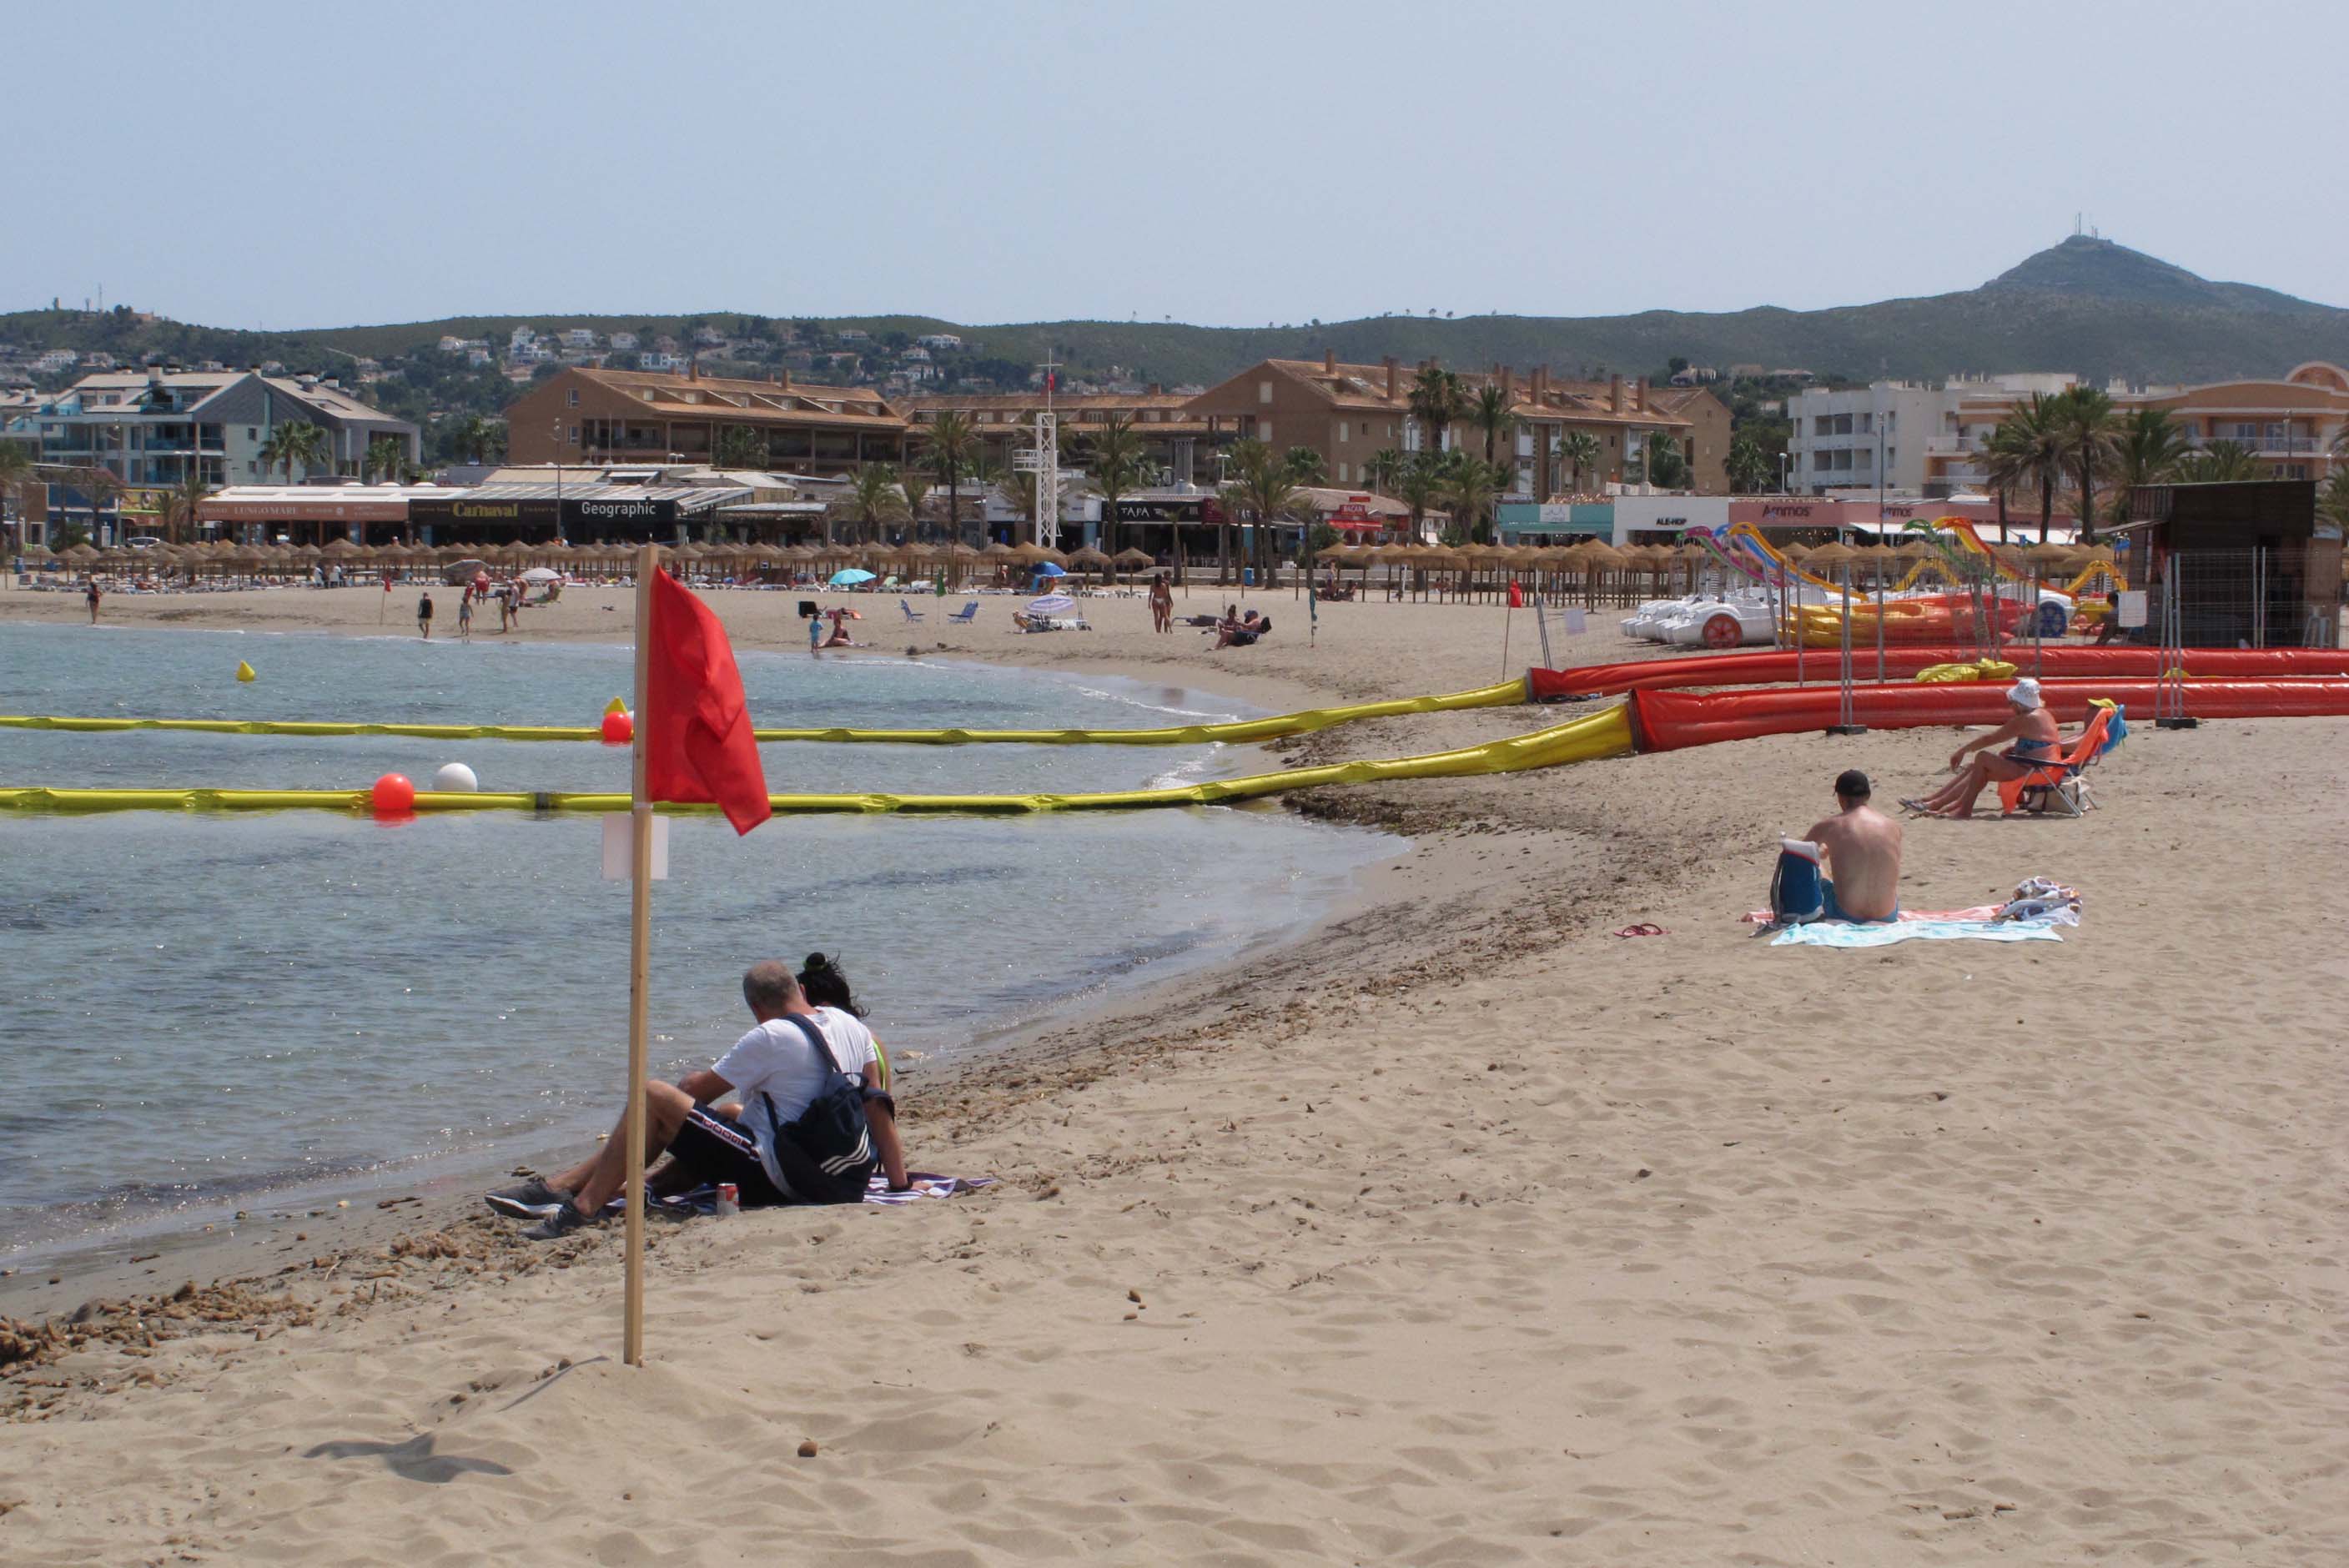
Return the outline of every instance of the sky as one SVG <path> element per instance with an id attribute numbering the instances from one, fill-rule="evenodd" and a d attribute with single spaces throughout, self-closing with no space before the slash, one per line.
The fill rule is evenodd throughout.
<path id="1" fill-rule="evenodd" d="M 2106 237 L 2203 273 L 2349 306 L 2349 150 L 2343 134 L 2349 2 L 2271 0 L 2241 12 L 2157 0 L 1966 4 L 1442 4 L 992 0 L 969 5 L 426 0 L 380 6 L 121 1 L 9 9 L 10 218 L 0 225 L 0 311 L 102 297 L 209 325 L 285 329 L 495 314 L 926 315 L 969 324 L 1086 317 L 1256 325 L 1435 311 L 1560 315 L 1843 304 L 1973 287 L 2088 222 Z"/>

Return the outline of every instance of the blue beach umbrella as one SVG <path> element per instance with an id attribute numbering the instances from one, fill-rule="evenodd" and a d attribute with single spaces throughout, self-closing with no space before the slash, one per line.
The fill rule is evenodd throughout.
<path id="1" fill-rule="evenodd" d="M 1066 575 L 1064 569 L 1058 565 L 1048 562 L 1040 563 L 1034 569 L 1037 577 L 1057 579 Z"/>
<path id="2" fill-rule="evenodd" d="M 853 568 L 838 571 L 828 580 L 830 585 L 836 587 L 851 587 L 875 581 L 875 574 L 869 571 Z"/>

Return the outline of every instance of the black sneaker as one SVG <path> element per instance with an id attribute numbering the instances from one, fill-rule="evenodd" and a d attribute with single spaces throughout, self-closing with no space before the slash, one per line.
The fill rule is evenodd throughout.
<path id="1" fill-rule="evenodd" d="M 486 1203 L 500 1213 L 517 1218 L 533 1219 L 542 1218 L 555 1209 L 570 1205 L 573 1194 L 552 1186 L 543 1180 L 535 1178 L 526 1183 L 485 1193 Z"/>
<path id="2" fill-rule="evenodd" d="M 524 1238 L 534 1242 L 560 1239 L 597 1222 L 581 1213 L 573 1203 L 565 1201 L 522 1233 Z"/>

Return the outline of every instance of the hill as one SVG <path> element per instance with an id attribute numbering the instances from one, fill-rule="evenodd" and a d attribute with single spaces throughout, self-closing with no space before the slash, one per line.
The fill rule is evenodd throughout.
<path id="1" fill-rule="evenodd" d="M 1547 363 L 1566 371 L 1655 373 L 1675 356 L 1703 366 L 1798 366 L 1838 377 L 1916 377 L 2006 370 L 2071 370 L 2088 377 L 2189 383 L 2238 376 L 2274 376 L 2308 358 L 2349 361 L 2349 312 L 2244 284 L 2215 282 L 2106 240 L 2074 235 L 1971 291 L 1805 312 L 1763 307 L 1717 315 L 1659 311 L 1595 318 L 1488 315 L 1454 320 L 1397 316 L 1255 329 L 1086 320 L 973 325 L 919 316 L 781 319 L 724 312 L 674 316 L 535 315 L 252 334 L 113 314 L 43 311 L 0 315 L 0 340 L 37 347 L 105 348 L 128 360 L 147 352 L 240 364 L 276 358 L 293 368 L 331 372 L 357 356 L 386 360 L 429 349 L 443 334 L 502 342 L 516 325 L 686 336 L 703 323 L 788 346 L 839 347 L 841 330 L 858 329 L 883 342 L 944 331 L 960 334 L 971 347 L 960 373 L 1004 380 L 1054 352 L 1075 376 L 1100 376 L 1114 366 L 1131 378 L 1170 385 L 1213 382 L 1263 356 L 1317 357 L 1326 349 L 1355 361 L 1440 359 L 1454 366 Z"/>

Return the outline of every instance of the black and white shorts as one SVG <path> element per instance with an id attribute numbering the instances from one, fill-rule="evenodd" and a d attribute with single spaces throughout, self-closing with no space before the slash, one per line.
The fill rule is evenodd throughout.
<path id="1" fill-rule="evenodd" d="M 774 1186 L 759 1156 L 754 1139 L 736 1120 L 697 1108 L 691 1109 L 666 1150 L 681 1170 L 710 1183 L 733 1183 L 739 1188 L 739 1201 L 744 1207 L 784 1204 L 792 1201 Z"/>

